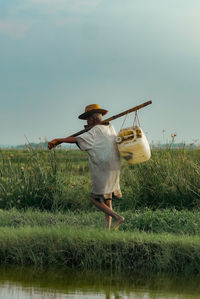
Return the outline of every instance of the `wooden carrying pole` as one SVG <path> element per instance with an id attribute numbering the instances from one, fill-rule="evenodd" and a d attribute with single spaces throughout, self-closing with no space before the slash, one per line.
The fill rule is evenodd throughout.
<path id="1" fill-rule="evenodd" d="M 132 112 L 134 112 L 140 109 L 145 107 L 150 104 L 152 104 L 152 101 L 149 101 L 144 103 L 127 110 L 123 112 L 113 116 L 105 120 L 101 121 L 100 125 L 101 124 L 106 123 L 116 119 Z M 80 131 L 70 136 L 71 137 L 75 137 L 84 133 L 85 132 L 89 131 L 93 126 L 89 126 L 83 130 Z"/>

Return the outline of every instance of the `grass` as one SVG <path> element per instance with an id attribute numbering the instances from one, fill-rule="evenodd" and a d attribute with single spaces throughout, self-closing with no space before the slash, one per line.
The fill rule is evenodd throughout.
<path id="1" fill-rule="evenodd" d="M 129 211 L 122 213 L 126 218 L 126 222 L 121 226 L 119 232 L 109 232 L 104 229 L 104 218 L 102 212 L 83 213 L 76 213 L 70 212 L 64 213 L 58 212 L 54 213 L 28 210 L 23 213 L 15 209 L 0 212 L 0 264 L 32 265 L 40 266 L 49 265 L 67 266 L 67 267 L 87 269 L 105 269 L 115 271 L 153 272 L 155 273 L 159 272 L 193 274 L 200 273 L 200 212 L 160 210 L 155 211 L 149 210 L 142 212 L 133 213 Z"/>
<path id="2" fill-rule="evenodd" d="M 151 233 L 166 233 L 184 235 L 200 235 L 200 212 L 194 212 L 185 210 L 181 211 L 164 209 L 166 210 L 161 210 L 151 211 L 153 210 L 138 211 L 134 213 L 130 210 L 122 213 L 126 220 L 119 228 L 120 231 L 135 231 Z M 0 228 L 6 227 L 17 228 L 25 226 L 35 227 L 36 226 L 45 227 L 62 226 L 64 225 L 79 228 L 88 227 L 102 230 L 105 226 L 104 213 L 96 211 L 87 213 L 83 212 L 77 213 L 69 211 L 65 213 L 61 212 L 55 212 L 53 213 L 45 211 L 35 211 L 30 209 L 24 212 L 21 212 L 15 209 L 0 212 Z"/>
<path id="3" fill-rule="evenodd" d="M 88 199 L 90 195 L 90 187 L 91 183 L 90 179 L 89 168 L 86 154 L 78 150 L 58 150 L 54 151 L 38 150 L 33 150 L 29 148 L 25 151 L 15 150 L 1 150 L 0 153 L 1 158 L 0 163 L 0 209 L 9 209 L 13 207 L 18 209 L 37 208 L 42 210 L 83 211 L 92 211 L 91 205 Z M 116 206 L 120 211 L 144 209 L 148 208 L 152 209 L 173 208 L 177 210 L 186 209 L 190 210 L 199 209 L 200 203 L 200 152 L 197 150 L 184 150 L 186 149 L 174 150 L 169 148 L 164 150 L 152 150 L 152 160 L 136 165 L 129 165 L 122 161 L 121 174 L 121 186 L 123 194 L 123 201 L 119 201 Z"/>
<path id="4" fill-rule="evenodd" d="M 170 148 L 163 150 L 153 150 L 152 159 L 146 163 L 131 166 L 122 161 L 121 174 L 121 186 L 124 199 L 113 201 L 113 208 L 125 217 L 126 222 L 120 226 L 119 231 L 110 233 L 105 230 L 104 215 L 96 211 L 90 202 L 90 179 L 89 168 L 86 154 L 75 150 L 58 150 L 54 151 L 36 150 L 29 147 L 24 151 L 0 150 L 0 263 L 25 265 L 26 264 L 40 265 L 53 264 L 80 268 L 122 270 L 140 271 L 200 273 L 200 188 L 200 152 L 196 150 L 174 150 Z"/>
<path id="5" fill-rule="evenodd" d="M 42 227 L 25 227 L 16 228 L 0 228 L 0 259 L 1 263 L 45 265 L 64 265 L 70 267 L 94 269 L 111 269 L 116 271 L 120 271 L 125 269 L 137 271 L 141 270 L 157 272 L 192 273 L 200 273 L 200 236 L 181 236 L 165 234 L 150 234 L 134 232 L 125 232 L 111 233 L 101 230 L 91 229 L 85 228 L 79 229 L 66 226 Z"/>

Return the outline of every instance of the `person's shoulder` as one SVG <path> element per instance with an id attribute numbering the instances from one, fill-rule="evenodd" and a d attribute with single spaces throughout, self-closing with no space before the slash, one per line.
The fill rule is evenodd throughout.
<path id="1" fill-rule="evenodd" d="M 99 131 L 99 129 L 100 125 L 96 125 L 92 127 L 89 131 L 89 132 L 94 133 L 98 131 Z"/>
<path id="2" fill-rule="evenodd" d="M 100 128 L 107 129 L 114 128 L 112 124 L 110 123 L 101 123 L 103 124 L 99 124 L 94 127 L 96 128 Z"/>
<path id="3" fill-rule="evenodd" d="M 96 126 L 96 130 L 97 130 L 102 133 L 104 134 L 115 135 L 116 135 L 116 132 L 113 125 L 109 123 L 105 124 L 106 125 L 102 124 Z"/>
<path id="4" fill-rule="evenodd" d="M 109 124 L 109 130 L 115 133 L 116 133 L 114 126 L 110 123 Z"/>
<path id="5" fill-rule="evenodd" d="M 110 123 L 109 122 L 109 127 L 110 129 L 114 129 L 115 130 L 114 126 Z"/>
<path id="6" fill-rule="evenodd" d="M 94 129 L 95 127 L 97 131 L 105 131 L 110 130 L 110 123 L 105 123 L 107 124 L 99 124 L 94 127 Z"/>
<path id="7" fill-rule="evenodd" d="M 95 137 L 99 135 L 101 131 L 101 126 L 100 125 L 96 125 L 94 126 L 87 132 L 89 136 L 94 138 Z"/>

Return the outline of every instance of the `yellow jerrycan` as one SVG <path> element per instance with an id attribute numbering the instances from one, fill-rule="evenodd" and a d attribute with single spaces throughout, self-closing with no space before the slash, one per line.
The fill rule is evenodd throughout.
<path id="1" fill-rule="evenodd" d="M 144 162 L 150 159 L 151 155 L 151 152 L 149 144 L 145 135 L 141 128 L 138 126 L 132 126 L 134 127 L 125 128 L 120 130 L 116 138 L 116 140 L 117 146 L 121 156 L 130 164 L 134 164 Z"/>

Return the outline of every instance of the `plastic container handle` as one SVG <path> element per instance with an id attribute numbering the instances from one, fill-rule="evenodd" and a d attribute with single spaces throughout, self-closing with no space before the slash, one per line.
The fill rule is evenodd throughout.
<path id="1" fill-rule="evenodd" d="M 131 131 L 134 133 L 124 136 L 123 139 L 125 140 L 131 137 L 135 137 L 133 139 L 134 142 L 136 139 L 136 131 L 134 130 Z"/>
<path id="2" fill-rule="evenodd" d="M 129 139 L 127 138 L 133 137 L 133 141 L 137 140 L 136 139 L 136 135 L 137 137 L 136 132 L 135 130 L 130 130 L 134 133 L 121 137 L 120 136 L 116 137 L 115 141 L 116 139 L 116 143 L 120 143 L 124 140 Z"/>

